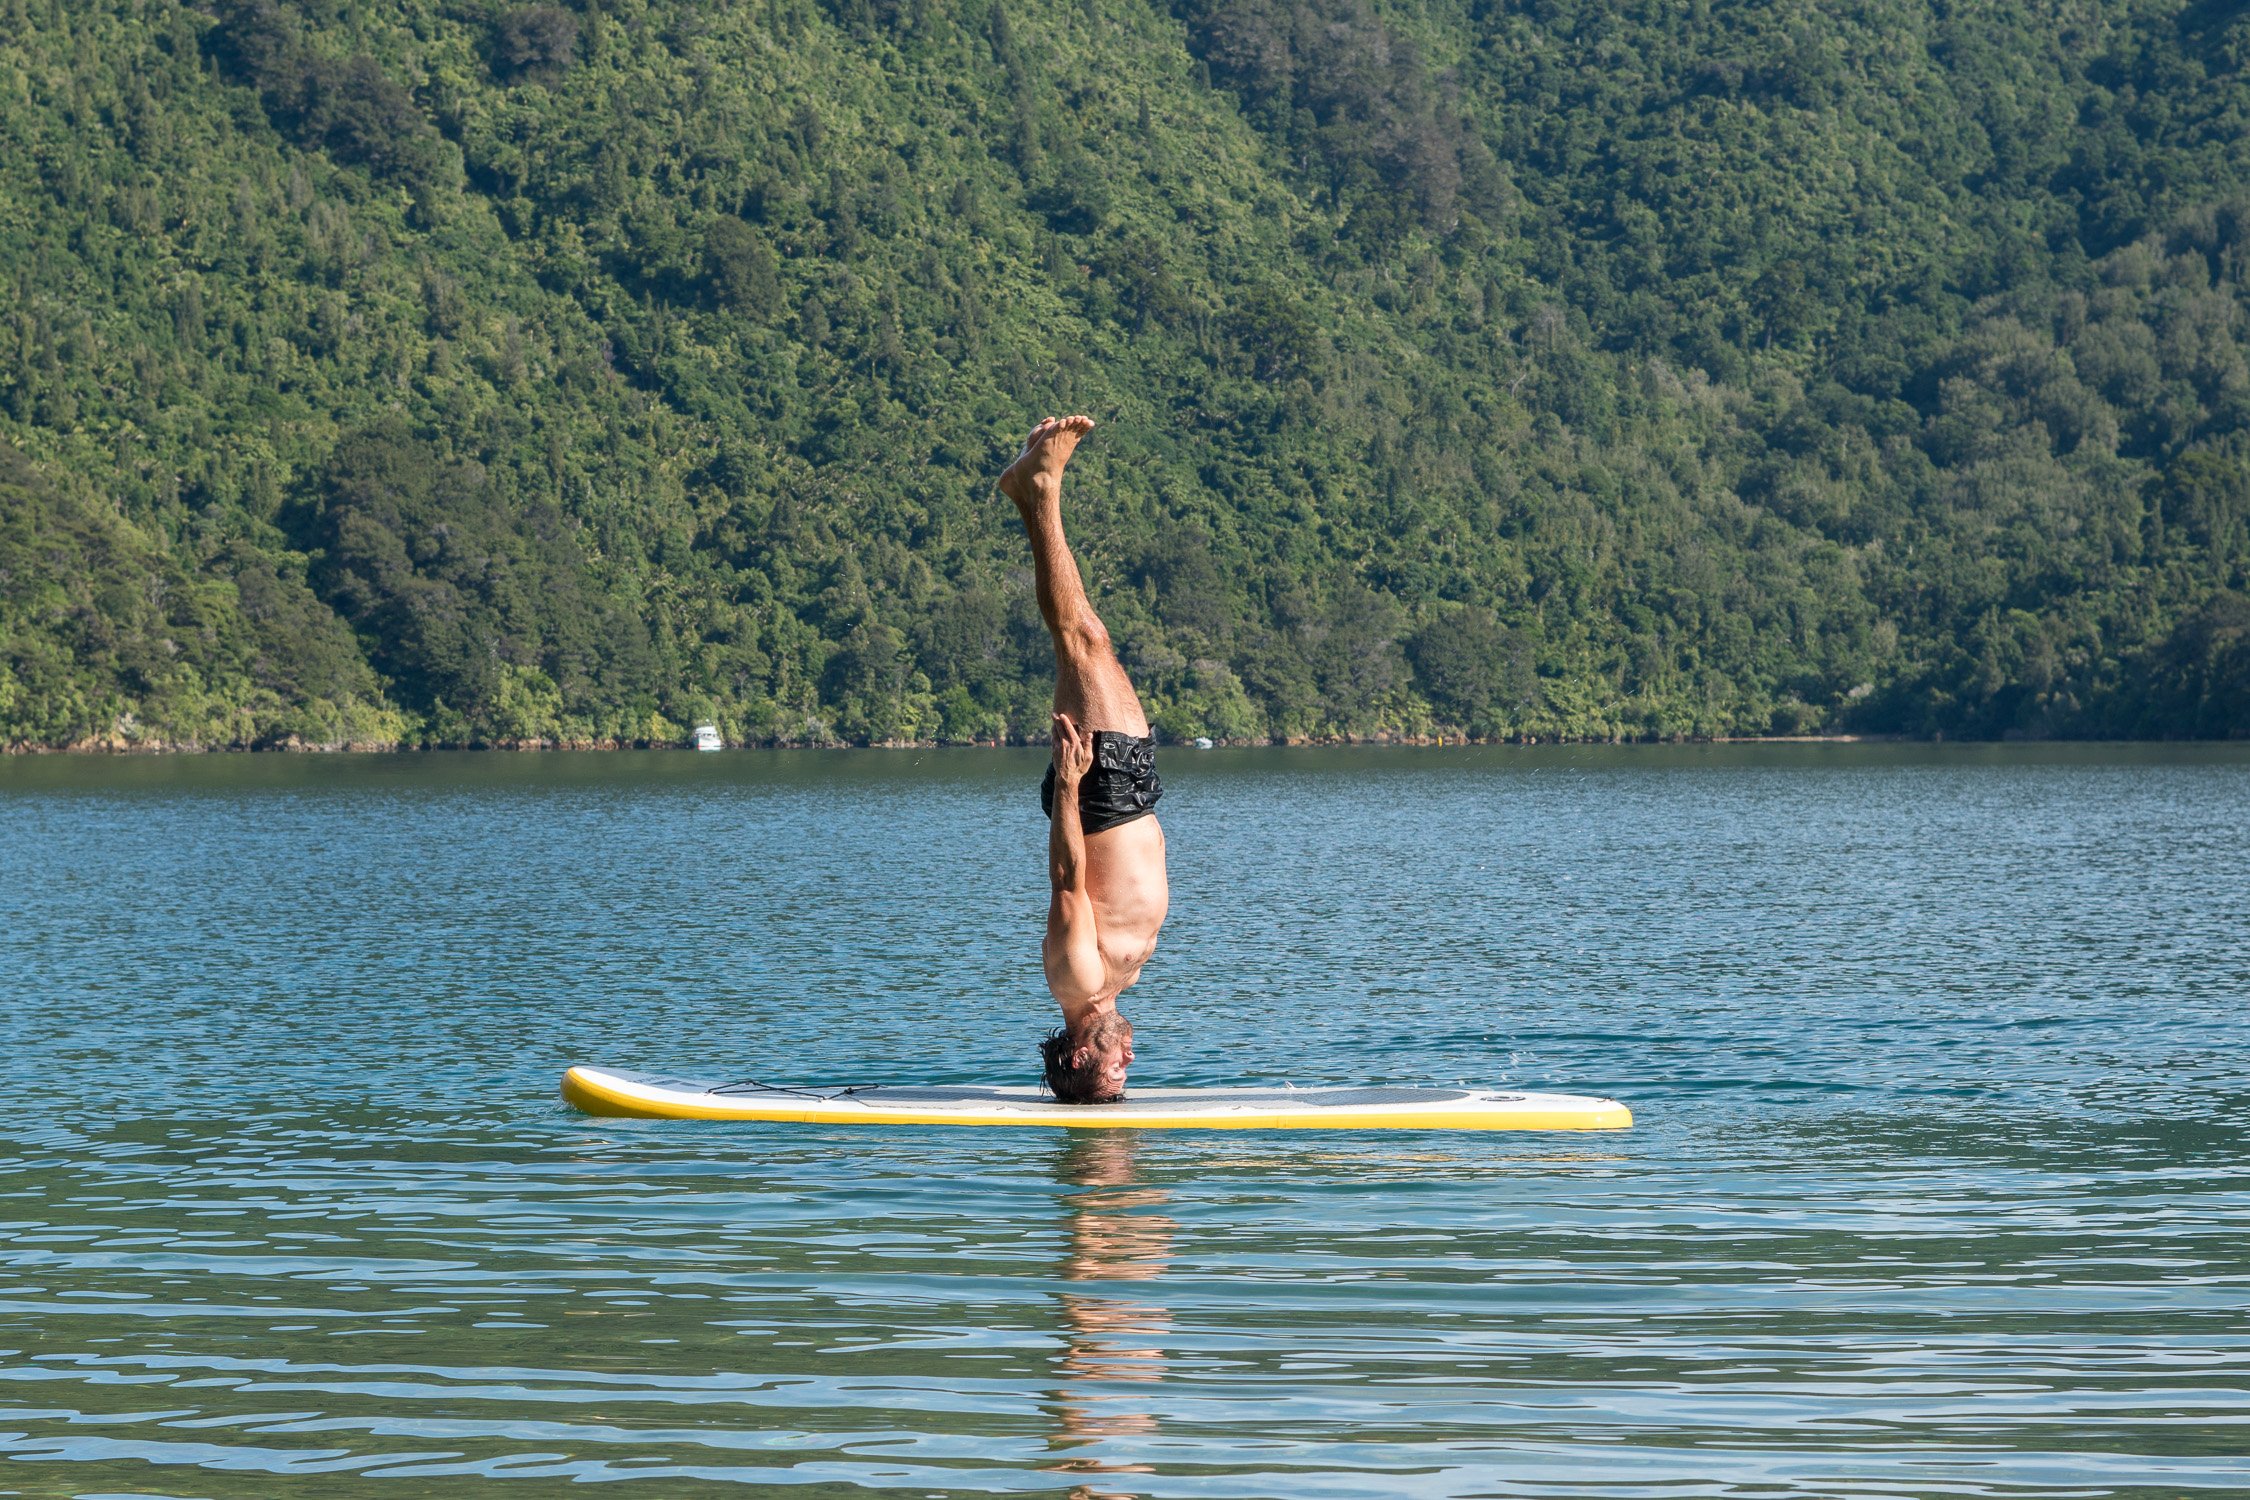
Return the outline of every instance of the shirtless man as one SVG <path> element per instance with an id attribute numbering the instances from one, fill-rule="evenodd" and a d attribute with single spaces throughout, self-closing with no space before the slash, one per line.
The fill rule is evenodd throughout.
<path id="1" fill-rule="evenodd" d="M 1040 798 L 1051 820 L 1049 853 L 1052 894 L 1042 951 L 1046 979 L 1064 1022 L 1042 1042 L 1045 1084 L 1060 1103 L 1089 1104 L 1120 1099 L 1133 1055 L 1131 1026 L 1117 1010 L 1117 995 L 1137 981 L 1168 911 L 1164 833 L 1152 812 L 1162 790 L 1154 769 L 1154 743 L 1136 692 L 1115 656 L 1106 628 L 1092 609 L 1064 533 L 1060 505 L 1062 471 L 1093 420 L 1081 415 L 1042 420 L 998 482 L 1019 510 L 1032 546 L 1038 602 L 1052 639 L 1057 668 L 1052 719 L 1054 754 Z"/>

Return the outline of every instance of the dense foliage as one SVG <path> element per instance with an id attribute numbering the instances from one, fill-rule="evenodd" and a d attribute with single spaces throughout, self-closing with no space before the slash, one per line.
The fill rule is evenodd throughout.
<path id="1" fill-rule="evenodd" d="M 1036 415 L 1087 409 L 1104 423 L 1073 470 L 1072 524 L 1098 603 L 1165 734 L 1658 736 L 1844 730 L 1970 735 L 2250 735 L 2250 18 L 2202 0 L 1861 0 L 1818 8 L 1795 0 L 725 0 L 208 0 L 0 0 L 0 744 L 666 741 L 701 719 L 754 742 L 1039 738 L 1048 671 L 1018 526 L 989 481 Z"/>

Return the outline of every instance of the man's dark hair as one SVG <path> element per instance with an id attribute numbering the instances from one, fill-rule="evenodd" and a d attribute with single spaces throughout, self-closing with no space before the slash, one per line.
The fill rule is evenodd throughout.
<path id="1" fill-rule="evenodd" d="M 1096 1096 L 1101 1068 L 1098 1054 L 1090 1054 L 1084 1066 L 1073 1067 L 1070 1060 L 1080 1044 L 1066 1028 L 1058 1027 L 1040 1041 L 1044 1084 L 1057 1102 L 1067 1104 L 1089 1104 L 1110 1102 L 1123 1095 Z"/>

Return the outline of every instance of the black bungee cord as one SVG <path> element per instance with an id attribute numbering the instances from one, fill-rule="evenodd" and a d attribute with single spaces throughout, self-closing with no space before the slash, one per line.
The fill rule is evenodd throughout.
<path id="1" fill-rule="evenodd" d="M 723 1095 L 756 1092 L 788 1094 L 826 1102 L 880 1089 L 883 1085 L 863 1085 L 846 1087 L 827 1093 L 795 1087 L 768 1084 L 752 1077 L 711 1086 L 706 1092 L 715 1095 Z"/>

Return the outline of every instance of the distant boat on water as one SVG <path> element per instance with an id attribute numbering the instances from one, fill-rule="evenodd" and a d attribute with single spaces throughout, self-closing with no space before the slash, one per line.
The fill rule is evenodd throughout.
<path id="1" fill-rule="evenodd" d="M 694 747 L 698 752 L 717 751 L 724 748 L 724 742 L 717 728 L 713 725 L 705 724 L 696 727 L 693 739 Z"/>

